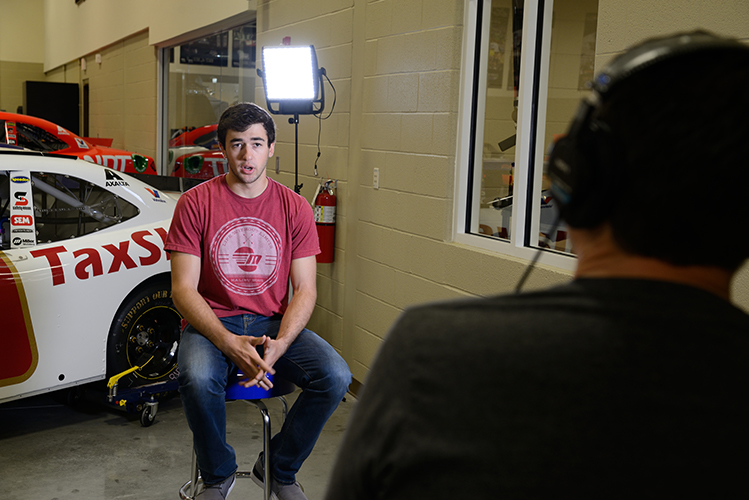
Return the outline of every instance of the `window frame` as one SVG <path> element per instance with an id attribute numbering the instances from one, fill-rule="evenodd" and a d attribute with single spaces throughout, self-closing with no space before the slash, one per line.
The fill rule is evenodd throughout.
<path id="1" fill-rule="evenodd" d="M 480 196 L 480 182 L 473 182 L 473 167 L 482 161 L 483 131 L 488 59 L 483 52 L 488 46 L 491 0 L 465 0 L 463 48 L 462 56 L 454 205 L 453 240 L 458 243 L 526 260 L 532 259 L 539 250 L 538 239 L 540 220 L 540 195 L 530 197 L 528 193 L 541 193 L 543 160 L 546 146 L 538 137 L 543 137 L 546 115 L 549 77 L 553 0 L 525 0 L 524 8 L 520 80 L 518 95 L 517 136 L 514 176 L 513 207 L 509 241 L 470 232 L 470 228 L 477 226 L 478 214 L 471 205 L 473 199 Z M 577 260 L 575 256 L 545 249 L 540 251 L 539 263 L 567 270 L 574 270 Z"/>
<path id="2" fill-rule="evenodd" d="M 157 46 L 157 62 L 158 66 L 157 77 L 157 146 L 156 156 L 158 160 L 160 175 L 170 176 L 167 167 L 169 163 L 169 148 L 168 143 L 170 138 L 168 118 L 170 57 L 169 50 L 176 46 L 210 36 L 216 33 L 231 30 L 253 22 L 257 22 L 257 12 L 254 8 L 210 25 L 191 31 L 161 42 Z"/>

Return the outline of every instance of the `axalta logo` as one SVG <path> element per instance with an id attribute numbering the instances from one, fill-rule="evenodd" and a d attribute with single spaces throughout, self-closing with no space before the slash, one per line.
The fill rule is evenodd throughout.
<path id="1" fill-rule="evenodd" d="M 16 183 L 26 183 L 30 182 L 30 181 L 29 177 L 25 176 L 16 176 L 11 178 L 11 182 Z"/>
<path id="2" fill-rule="evenodd" d="M 98 248 L 84 248 L 73 251 L 72 255 L 75 260 L 72 270 L 78 280 L 84 280 L 104 274 L 108 264 L 107 274 L 117 273 L 123 269 L 129 270 L 138 267 L 153 265 L 159 262 L 164 254 L 169 261 L 169 254 L 162 249 L 167 236 L 167 231 L 163 228 L 156 228 L 152 231 L 143 230 L 132 233 L 131 239 L 114 244 L 105 244 Z M 70 274 L 72 268 L 62 262 L 61 255 L 68 259 L 70 253 L 63 245 L 30 251 L 31 255 L 36 258 L 46 258 L 52 273 L 52 286 L 64 285 Z"/>
<path id="3" fill-rule="evenodd" d="M 105 169 L 105 176 L 106 180 L 105 187 L 129 186 L 129 184 L 125 181 L 115 172 L 113 170 Z"/>

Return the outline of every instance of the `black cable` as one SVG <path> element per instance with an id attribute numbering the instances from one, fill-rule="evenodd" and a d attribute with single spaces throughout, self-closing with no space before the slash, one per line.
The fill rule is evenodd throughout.
<path id="1" fill-rule="evenodd" d="M 317 166 L 318 161 L 321 155 L 321 124 L 322 120 L 330 118 L 335 107 L 337 99 L 337 93 L 331 81 L 325 72 L 322 72 L 322 74 L 328 82 L 333 91 L 334 98 L 331 106 L 330 111 L 326 117 L 322 117 L 322 113 L 317 113 L 316 115 L 318 118 L 318 131 L 317 150 L 317 154 L 314 165 L 314 175 L 317 176 L 318 175 Z"/>
<path id="2" fill-rule="evenodd" d="M 522 287 L 532 271 L 540 257 L 541 253 L 544 249 L 540 245 L 533 257 L 517 284 L 515 288 L 515 293 L 520 293 Z M 551 227 L 551 229 L 548 234 L 553 235 L 559 226 L 561 219 L 560 215 L 558 213 L 554 222 Z M 545 238 L 549 239 L 549 235 Z"/>

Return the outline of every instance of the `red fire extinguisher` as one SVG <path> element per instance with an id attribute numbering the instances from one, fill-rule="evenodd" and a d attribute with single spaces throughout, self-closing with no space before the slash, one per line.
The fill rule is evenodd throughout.
<path id="1" fill-rule="evenodd" d="M 316 257 L 318 263 L 332 263 L 334 259 L 335 229 L 336 209 L 336 197 L 334 192 L 336 181 L 329 180 L 319 185 L 314 202 L 314 214 L 321 252 Z"/>

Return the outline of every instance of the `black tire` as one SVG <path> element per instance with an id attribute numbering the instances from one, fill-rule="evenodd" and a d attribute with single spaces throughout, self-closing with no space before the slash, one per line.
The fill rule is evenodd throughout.
<path id="1" fill-rule="evenodd" d="M 110 330 L 107 347 L 107 379 L 135 366 L 141 366 L 138 370 L 119 379 L 119 388 L 129 388 L 163 381 L 175 378 L 177 373 L 177 349 L 180 338 L 180 322 L 182 318 L 171 300 L 171 283 L 167 278 L 142 285 L 130 294 L 123 302 L 114 319 Z"/>
<path id="2" fill-rule="evenodd" d="M 148 405 L 145 405 L 142 410 L 140 416 L 140 422 L 142 427 L 148 427 L 152 425 L 155 420 L 155 416 L 153 412 L 152 407 Z"/>

